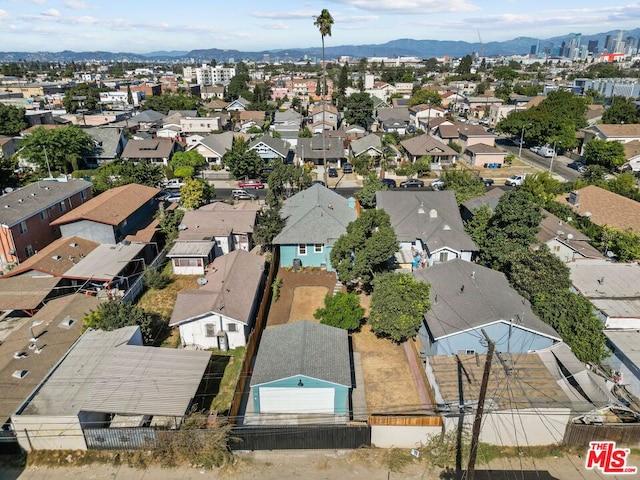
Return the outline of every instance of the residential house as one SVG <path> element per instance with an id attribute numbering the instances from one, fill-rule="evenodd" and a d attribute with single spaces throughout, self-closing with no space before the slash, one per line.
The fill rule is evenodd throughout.
<path id="1" fill-rule="evenodd" d="M 460 137 L 458 124 L 454 123 L 450 121 L 444 121 L 442 122 L 437 122 L 437 125 L 433 125 L 430 127 L 431 129 L 428 133 L 433 133 L 437 137 L 448 144 L 455 142 L 459 144 L 459 139 Z"/>
<path id="2" fill-rule="evenodd" d="M 341 126 L 340 130 L 344 131 L 344 134 L 348 140 L 355 140 L 363 137 L 367 135 L 367 130 L 359 125 L 356 124 L 352 125 L 345 125 Z"/>
<path id="3" fill-rule="evenodd" d="M 640 233 L 640 203 L 594 185 L 590 185 L 555 198 L 559 203 L 570 206 L 578 216 L 587 217 L 598 226 L 608 226 L 620 230 L 630 229 L 636 233 Z"/>
<path id="4" fill-rule="evenodd" d="M 153 132 L 159 128 L 161 128 L 166 115 L 156 111 L 152 110 L 144 110 L 131 118 L 138 126 L 138 130 L 146 132 Z"/>
<path id="5" fill-rule="evenodd" d="M 80 205 L 92 198 L 91 183 L 81 179 L 65 180 L 66 181 L 42 180 L 4 194 L 0 198 L 0 268 L 5 271 L 8 265 L 22 262 L 60 237 L 60 230 L 49 224 Z"/>
<path id="6" fill-rule="evenodd" d="M 234 129 L 241 132 L 246 133 L 252 128 L 257 128 L 262 130 L 265 124 L 266 111 L 240 111 L 237 117 L 236 125 Z"/>
<path id="7" fill-rule="evenodd" d="M 315 184 L 310 187 L 285 200 L 281 210 L 281 216 L 286 222 L 284 228 L 273 240 L 273 244 L 278 246 L 280 250 L 280 266 L 322 267 L 333 272 L 333 267 L 330 261 L 330 253 L 335 242 L 341 235 L 345 234 L 347 225 L 356 219 L 355 202 L 352 198 L 348 200 L 335 192 L 319 184 Z"/>
<path id="8" fill-rule="evenodd" d="M 625 144 L 634 141 L 640 141 L 640 124 L 596 124 L 580 130 L 584 135 L 583 143 L 580 149 L 580 154 L 584 155 L 584 148 L 587 143 L 593 139 L 597 139 L 607 141 L 613 141 Z"/>
<path id="9" fill-rule="evenodd" d="M 110 331 L 88 329 L 53 368 L 33 392 L 11 417 L 12 428 L 24 450 L 86 450 L 103 444 L 109 427 L 145 425 L 176 428 L 191 409 L 205 408 L 197 394 L 211 356 L 211 352 L 143 346 L 142 333 L 137 325 Z M 122 437 L 123 447 L 135 440 Z M 52 428 L 57 431 L 58 435 L 51 435 Z"/>
<path id="10" fill-rule="evenodd" d="M 192 144 L 188 143 L 187 151 L 195 150 L 204 157 L 210 168 L 214 166 L 221 166 L 223 163 L 223 158 L 227 151 L 232 149 L 234 134 L 233 132 L 224 132 L 219 134 L 211 134 Z"/>
<path id="11" fill-rule="evenodd" d="M 221 99 L 214 99 L 202 105 L 209 111 L 219 112 L 225 110 L 226 110 L 229 105 L 229 102 L 226 102 Z"/>
<path id="12" fill-rule="evenodd" d="M 18 149 L 19 137 L 13 137 L 2 135 L 0 135 L 0 159 L 7 158 L 16 153 Z"/>
<path id="13" fill-rule="evenodd" d="M 200 95 L 203 100 L 218 99 L 224 99 L 225 89 L 223 86 L 211 85 L 212 86 L 206 85 L 201 85 L 200 90 Z"/>
<path id="14" fill-rule="evenodd" d="M 155 198 L 161 190 L 137 184 L 129 184 L 108 190 L 51 222 L 50 226 L 59 228 L 63 237 L 77 236 L 101 243 L 116 244 L 123 240 L 126 236 L 144 228 L 153 221 L 153 217 L 158 207 L 158 203 Z"/>
<path id="15" fill-rule="evenodd" d="M 362 138 L 352 141 L 349 146 L 351 155 L 354 157 L 358 157 L 362 155 L 367 155 L 371 157 L 379 157 L 383 155 L 381 137 L 372 133 Z"/>
<path id="16" fill-rule="evenodd" d="M 591 239 L 586 235 L 571 226 L 571 225 L 545 210 L 542 210 L 543 218 L 540 224 L 540 229 L 536 236 L 536 241 L 534 248 L 538 247 L 543 244 L 547 245 L 550 251 L 565 263 L 584 258 L 604 258 L 601 252 L 590 244 Z"/>
<path id="17" fill-rule="evenodd" d="M 640 398 L 640 330 L 636 329 L 605 329 L 603 332 L 607 339 L 607 346 L 611 353 L 611 355 L 603 361 L 613 370 L 612 380 L 618 385 L 624 386 L 626 390 L 635 396 Z"/>
<path id="18" fill-rule="evenodd" d="M 265 279 L 264 258 L 258 255 L 241 250 L 236 250 L 228 254 L 216 258 L 204 277 L 205 281 L 199 289 L 183 291 L 178 295 L 169 325 L 173 327 L 179 327 L 181 343 L 185 347 L 203 349 L 216 348 L 224 351 L 245 346 L 254 324 L 261 297 Z"/>
<path id="19" fill-rule="evenodd" d="M 604 327 L 608 329 L 640 329 L 640 298 L 639 294 L 640 276 L 640 265 L 636 263 L 618 263 L 596 258 L 594 259 L 581 259 L 567 264 L 570 270 L 571 280 L 575 291 L 591 301 L 598 315 L 602 319 Z"/>
<path id="20" fill-rule="evenodd" d="M 455 150 L 428 134 L 425 134 L 406 140 L 401 141 L 401 145 L 405 151 L 409 162 L 413 163 L 421 157 L 426 156 L 430 157 L 431 167 L 432 170 L 440 170 L 444 167 L 451 167 L 456 163 L 458 155 Z"/>
<path id="21" fill-rule="evenodd" d="M 483 143 L 479 143 L 468 146 L 463 152 L 470 157 L 470 166 L 478 168 L 502 168 L 507 152 L 503 150 L 490 145 L 487 145 Z"/>
<path id="22" fill-rule="evenodd" d="M 136 163 L 145 162 L 157 165 L 161 165 L 168 166 L 171 158 L 176 151 L 183 151 L 182 146 L 173 139 L 158 137 L 153 139 L 141 140 L 132 139 L 128 141 L 122 153 L 122 159 Z"/>
<path id="23" fill-rule="evenodd" d="M 456 106 L 465 102 L 466 98 L 465 96 L 455 91 L 447 91 L 441 95 L 442 101 L 442 106 L 452 111 L 457 113 L 457 109 Z"/>
<path id="24" fill-rule="evenodd" d="M 429 104 L 420 104 L 409 108 L 410 123 L 417 129 L 422 129 L 427 132 L 430 128 L 429 124 L 432 119 L 444 117 L 446 111 L 443 107 L 432 106 Z"/>
<path id="25" fill-rule="evenodd" d="M 487 344 L 482 330 L 496 342 L 496 351 L 507 353 L 522 353 L 547 348 L 562 340 L 556 331 L 536 316 L 527 301 L 512 288 L 504 274 L 486 267 L 459 259 L 413 271 L 414 278 L 430 284 L 430 308 L 425 314 L 419 333 L 421 343 L 426 356 L 487 353 Z"/>
<path id="26" fill-rule="evenodd" d="M 387 133 L 397 132 L 400 135 L 406 135 L 411 130 L 415 130 L 410 121 L 409 111 L 407 107 L 395 107 L 393 108 L 378 108 L 376 111 L 376 121 L 375 125 L 377 129 Z"/>
<path id="27" fill-rule="evenodd" d="M 630 171 L 637 174 L 640 170 L 640 140 L 634 140 L 624 144 L 625 164 L 620 167 L 620 170 L 625 171 Z"/>
<path id="28" fill-rule="evenodd" d="M 4 388 L 0 390 L 0 426 L 5 426 L 14 412 L 25 402 L 47 375 L 64 356 L 68 350 L 81 335 L 84 327 L 83 318 L 98 307 L 101 302 L 96 297 L 80 294 L 72 294 L 50 299 L 39 311 L 32 313 L 29 321 L 21 322 L 21 326 L 9 332 L 0 345 L 0 356 L 4 359 L 0 368 L 0 376 L 3 380 Z M 26 370 L 28 373 L 21 378 L 14 377 L 13 372 Z M 16 352 L 25 352 L 21 358 L 15 358 Z M 41 282 L 32 278 L 32 282 Z M 30 349 L 30 344 L 35 347 Z"/>
<path id="29" fill-rule="evenodd" d="M 475 97 L 471 96 L 467 98 L 465 104 L 471 116 L 477 118 L 482 118 L 488 116 L 489 113 L 492 106 L 498 106 L 504 104 L 503 100 L 494 96 L 489 94 L 485 95 L 480 95 Z"/>
<path id="30" fill-rule="evenodd" d="M 31 316 L 47 302 L 54 298 L 71 292 L 64 289 L 60 278 L 49 276 L 31 276 L 27 275 L 8 277 L 4 275 L 0 277 L 0 311 L 22 311 Z"/>
<path id="31" fill-rule="evenodd" d="M 481 144 L 493 147 L 495 144 L 496 135 L 490 133 L 481 125 L 458 124 L 459 142 L 465 151 L 469 147 Z"/>
<path id="32" fill-rule="evenodd" d="M 504 190 L 497 188 L 492 188 L 480 196 L 472 198 L 468 200 L 460 206 L 461 215 L 464 222 L 466 222 L 472 219 L 477 209 L 487 205 L 492 215 L 500 199 L 505 192 Z"/>
<path id="33" fill-rule="evenodd" d="M 316 165 L 323 165 L 326 159 L 326 164 L 336 164 L 339 168 L 346 159 L 346 156 L 342 137 L 333 138 L 328 135 L 323 136 L 317 135 L 311 138 L 299 138 L 296 148 L 296 158 L 298 163 L 303 164 L 310 162 Z"/>
<path id="34" fill-rule="evenodd" d="M 324 129 L 333 130 L 337 129 L 340 119 L 338 110 L 332 105 L 323 103 L 319 103 L 314 106 L 311 111 L 312 123 L 307 127 L 314 133 L 320 133 Z"/>
<path id="35" fill-rule="evenodd" d="M 266 164 L 278 159 L 286 164 L 294 162 L 293 161 L 294 152 L 289 148 L 289 144 L 285 141 L 279 138 L 271 136 L 267 134 L 253 140 L 249 145 L 249 150 L 255 150 L 261 158 L 263 158 Z"/>
<path id="36" fill-rule="evenodd" d="M 214 258 L 239 249 L 247 251 L 253 249 L 253 231 L 255 226 L 257 211 L 253 209 L 229 209 L 213 210 L 205 207 L 196 210 L 185 212 L 179 232 L 178 238 L 166 256 L 172 260 L 174 274 L 199 275 L 204 274 L 206 268 Z"/>
<path id="37" fill-rule="evenodd" d="M 239 99 L 234 100 L 227 105 L 226 110 L 229 111 L 244 111 L 248 110 L 251 103 L 251 102 L 246 99 L 242 97 L 237 98 Z"/>
<path id="38" fill-rule="evenodd" d="M 274 115 L 274 119 L 270 128 L 278 133 L 282 139 L 288 142 L 291 147 L 295 148 L 298 140 L 298 135 L 303 125 L 303 115 L 292 109 L 288 109 L 284 111 L 276 111 Z"/>
<path id="39" fill-rule="evenodd" d="M 203 117 L 183 117 L 180 121 L 181 132 L 186 136 L 193 134 L 197 134 L 206 135 L 214 132 L 223 130 L 226 126 L 229 120 L 228 114 L 220 114 L 216 115 Z"/>
<path id="40" fill-rule="evenodd" d="M 455 197 L 454 191 L 439 191 L 411 192 L 397 190 L 376 192 L 376 208 L 383 210 L 389 215 L 391 223 L 400 244 L 400 249 L 396 256 L 397 263 L 404 269 L 429 266 L 459 258 L 469 262 L 478 249 L 474 242 L 465 232 Z"/>
<path id="41" fill-rule="evenodd" d="M 91 137 L 94 146 L 93 151 L 85 155 L 83 159 L 88 168 L 96 168 L 121 157 L 128 140 L 126 135 L 124 129 L 116 127 L 91 127 L 83 130 Z"/>
<path id="42" fill-rule="evenodd" d="M 249 398 L 245 420 L 248 423 L 277 423 L 283 419 L 289 423 L 345 423 L 349 421 L 349 408 L 352 379 L 348 334 L 346 330 L 306 320 L 268 328 L 263 332 L 251 378 Z"/>

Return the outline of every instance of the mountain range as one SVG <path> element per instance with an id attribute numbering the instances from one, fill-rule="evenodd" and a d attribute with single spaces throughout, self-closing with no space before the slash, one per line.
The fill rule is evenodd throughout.
<path id="1" fill-rule="evenodd" d="M 346 56 L 358 58 L 365 57 L 385 57 L 410 56 L 424 59 L 444 56 L 461 57 L 475 52 L 487 56 L 529 54 L 532 45 L 538 45 L 542 48 L 546 46 L 559 46 L 564 42 L 569 42 L 577 34 L 571 33 L 566 35 L 545 39 L 540 39 L 529 37 L 519 37 L 508 41 L 483 43 L 477 42 L 399 39 L 380 44 L 330 46 L 326 48 L 326 55 L 328 59 Z M 52 62 L 90 61 L 117 62 L 121 61 L 136 62 L 208 62 L 214 59 L 219 62 L 234 60 L 262 61 L 267 54 L 271 61 L 296 61 L 306 58 L 319 57 L 322 53 L 320 47 L 300 49 L 278 49 L 253 52 L 212 48 L 187 51 L 156 51 L 144 54 L 121 52 L 94 51 L 76 52 L 67 50 L 59 52 L 0 52 L 0 62 L 29 61 Z M 591 35 L 582 35 L 580 44 L 586 44 L 591 40 L 597 40 L 599 49 L 603 48 L 606 36 L 611 35 L 614 39 L 619 34 L 617 30 Z M 624 32 L 624 37 L 630 36 L 637 38 L 640 34 L 640 28 Z"/>

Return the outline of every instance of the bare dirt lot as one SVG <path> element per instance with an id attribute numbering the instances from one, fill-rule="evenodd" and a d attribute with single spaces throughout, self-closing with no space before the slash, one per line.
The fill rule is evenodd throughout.
<path id="1" fill-rule="evenodd" d="M 289 323 L 301 320 L 314 320 L 313 316 L 316 310 L 324 305 L 324 300 L 329 291 L 328 287 L 322 286 L 300 286 L 295 288 L 289 318 Z"/>

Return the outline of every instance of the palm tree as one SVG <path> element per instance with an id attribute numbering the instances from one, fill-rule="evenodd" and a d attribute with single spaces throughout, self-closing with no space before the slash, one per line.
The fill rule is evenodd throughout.
<path id="1" fill-rule="evenodd" d="M 326 156 L 325 137 L 325 122 L 326 100 L 326 73 L 325 50 L 325 36 L 331 36 L 331 28 L 334 22 L 333 18 L 327 9 L 323 9 L 320 15 L 315 18 L 314 25 L 317 26 L 320 32 L 322 41 L 322 59 L 323 63 L 322 94 L 323 103 L 322 120 L 322 135 L 323 157 L 324 179 L 326 185 L 327 182 Z"/>

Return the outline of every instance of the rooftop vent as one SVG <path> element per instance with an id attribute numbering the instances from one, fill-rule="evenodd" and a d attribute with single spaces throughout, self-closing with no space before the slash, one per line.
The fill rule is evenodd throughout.
<path id="1" fill-rule="evenodd" d="M 424 209 L 424 204 L 422 201 L 418 210 L 418 214 L 424 214 L 426 213 Z"/>
<path id="2" fill-rule="evenodd" d="M 12 377 L 18 379 L 23 379 L 29 373 L 28 370 L 16 370 L 12 373 Z"/>
<path id="3" fill-rule="evenodd" d="M 27 357 L 28 355 L 28 353 L 24 351 L 18 351 L 14 353 L 13 358 L 16 359 L 22 359 Z"/>
<path id="4" fill-rule="evenodd" d="M 79 245 L 79 244 L 75 242 L 68 245 L 73 248 L 77 248 Z"/>
<path id="5" fill-rule="evenodd" d="M 55 255 L 51 257 L 53 260 L 57 261 L 61 260 L 62 257 L 59 255 Z"/>
<path id="6" fill-rule="evenodd" d="M 430 218 L 437 218 L 438 216 L 437 210 L 435 209 L 431 209 L 429 213 Z"/>
<path id="7" fill-rule="evenodd" d="M 18 200 L 19 203 L 23 203 L 24 201 L 25 200 L 21 198 L 19 199 Z"/>
<path id="8" fill-rule="evenodd" d="M 443 229 L 445 231 L 450 231 L 451 229 L 451 228 L 448 224 L 444 224 Z"/>
<path id="9" fill-rule="evenodd" d="M 76 321 L 68 316 L 58 325 L 62 328 L 68 329 L 72 327 L 75 322 Z"/>

